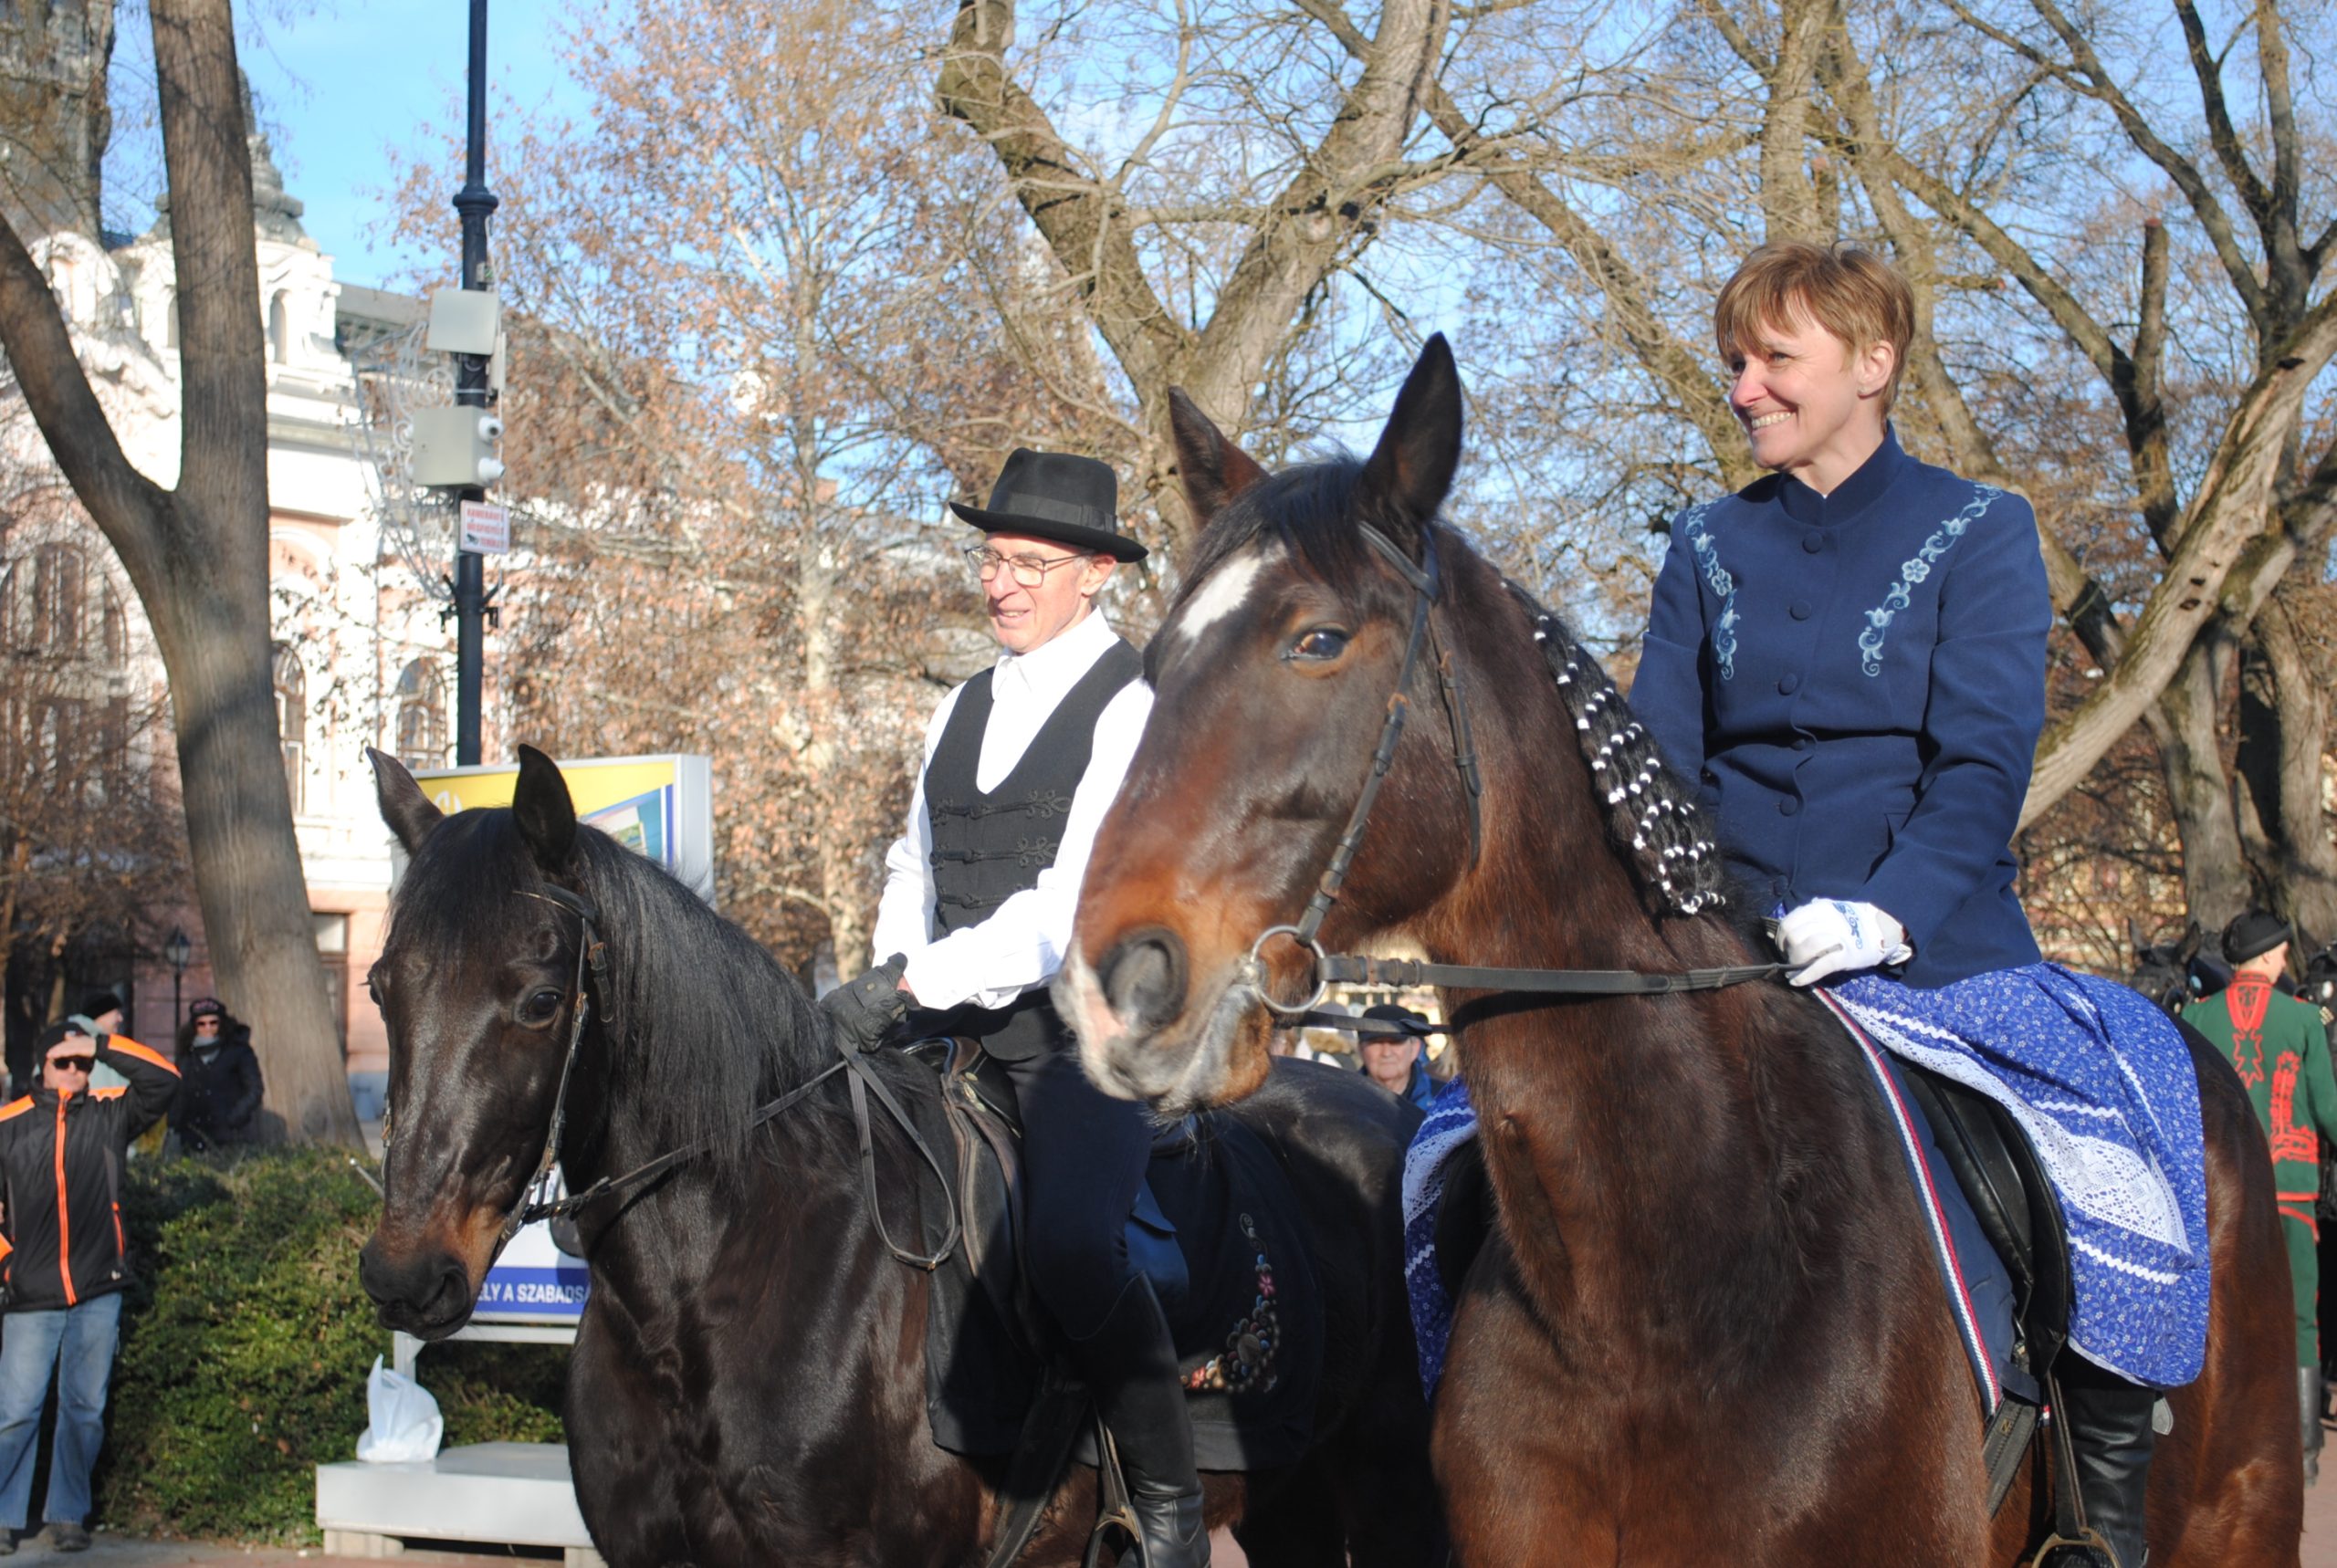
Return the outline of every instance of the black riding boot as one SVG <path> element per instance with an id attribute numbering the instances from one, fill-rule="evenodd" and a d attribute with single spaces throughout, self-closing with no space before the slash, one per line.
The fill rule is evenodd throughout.
<path id="1" fill-rule="evenodd" d="M 2153 1418 L 2159 1394 L 2089 1364 L 2069 1365 L 2060 1378 L 2063 1406 L 2078 1473 L 2076 1479 L 2088 1524 L 2108 1542 L 2116 1555 L 2116 1568 L 2142 1568 L 2147 1557 L 2144 1530 L 2146 1481 L 2154 1437 Z"/>
<path id="2" fill-rule="evenodd" d="M 1075 1360 L 1094 1388 L 1100 1416 L 1116 1444 L 1141 1531 L 1137 1549 L 1142 1568 L 1208 1568 L 1210 1549 L 1190 1427 L 1168 1325 L 1148 1280 L 1138 1277 L 1131 1283 L 1100 1329 L 1072 1346 Z"/>
<path id="3" fill-rule="evenodd" d="M 2308 1486 L 2317 1483 L 2319 1460 L 2324 1442 L 2324 1431 L 2321 1421 L 2322 1381 L 2318 1366 L 2304 1366 L 2299 1368 L 2299 1396 L 2305 1481 Z"/>

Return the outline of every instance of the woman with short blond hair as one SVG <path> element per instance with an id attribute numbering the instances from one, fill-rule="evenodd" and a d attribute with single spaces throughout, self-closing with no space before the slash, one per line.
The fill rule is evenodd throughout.
<path id="1" fill-rule="evenodd" d="M 1780 243 L 1754 251 L 1718 297 L 1714 339 L 1732 379 L 1731 403 L 1765 476 L 1740 492 L 1691 506 L 1676 518 L 1653 601 L 1631 706 L 1671 764 L 1699 783 L 1728 864 L 1755 909 L 1777 915 L 1777 939 L 1798 987 L 1822 982 L 1836 1015 L 1888 1050 L 1992 1094 L 2027 1125 L 2064 1200 L 2075 1268 L 2070 1348 L 2055 1369 L 2075 1443 L 2086 1515 L 2125 1568 L 2139 1568 L 2155 1390 L 2195 1378 L 2204 1354 L 2208 1280 L 2197 1084 L 2187 1049 L 2169 1020 L 2127 989 L 2043 962 L 2016 894 L 2013 841 L 2045 712 L 2046 652 L 2053 615 L 2031 507 L 2018 497 L 1919 462 L 1902 451 L 1889 418 L 1914 329 L 1912 294 L 1886 262 L 1856 247 Z"/>

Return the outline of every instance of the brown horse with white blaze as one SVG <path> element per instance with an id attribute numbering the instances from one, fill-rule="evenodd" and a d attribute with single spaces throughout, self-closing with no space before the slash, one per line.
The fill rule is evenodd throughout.
<path id="1" fill-rule="evenodd" d="M 1446 998 L 1480 1123 L 1499 1222 L 1466 1277 L 1435 1413 L 1434 1465 L 1463 1564 L 2014 1564 L 2050 1523 L 2041 1453 L 1991 1517 L 1981 1456 L 1982 1412 L 1884 1109 L 1851 1044 L 1815 998 L 1776 984 L 1680 995 L 1558 999 L 1455 990 Z M 1336 950 L 1400 934 L 1441 963 L 1670 972 L 1767 959 L 1724 910 L 1681 914 L 1659 884 L 1683 864 L 1649 839 L 1704 820 L 1688 789 L 1667 779 L 1611 689 L 1610 746 L 1570 708 L 1536 638 L 1567 639 L 1566 666 L 1604 685 L 1588 652 L 1435 518 L 1462 455 L 1462 394 L 1442 340 L 1427 346 L 1372 455 L 1267 475 L 1182 401 L 1175 418 L 1183 481 L 1206 528 L 1179 599 L 1147 654 L 1157 704 L 1123 793 L 1100 832 L 1057 997 L 1097 1081 L 1176 1108 L 1235 1099 L 1262 1081 L 1273 1024 L 1257 985 L 1300 991 L 1301 948 L 1277 936 L 1250 963 L 1261 932 L 1297 921 L 1357 804 L 1391 700 L 1410 705 L 1389 771 L 1320 939 Z M 2213 1305 L 2205 1373 L 2169 1396 L 2174 1429 L 2158 1442 L 2149 1493 L 2153 1568 L 2297 1563 L 2302 1499 L 2285 1271 L 2263 1135 L 2227 1065 L 2196 1050 L 2206 1143 Z M 1416 591 L 1365 530 L 1420 564 L 1433 549 L 1443 576 L 1434 619 L 1457 693 L 1442 693 L 1432 657 L 1399 686 Z M 1642 794 L 1611 804 L 1612 768 L 1666 795 L 1654 830 Z M 1483 775 L 1482 821 L 1472 833 L 1466 736 Z"/>

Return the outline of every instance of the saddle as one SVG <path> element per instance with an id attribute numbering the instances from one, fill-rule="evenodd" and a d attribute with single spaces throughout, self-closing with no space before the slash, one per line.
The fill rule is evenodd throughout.
<path id="1" fill-rule="evenodd" d="M 1322 1301 L 1305 1246 L 1305 1221 L 1275 1152 L 1237 1116 L 1206 1113 L 1161 1126 L 1127 1231 L 1130 1263 L 1153 1283 L 1177 1346 L 1200 1470 L 1253 1470 L 1297 1462 L 1310 1439 L 1322 1359 Z M 962 1245 L 932 1276 L 927 1325 L 927 1416 L 937 1446 L 970 1458 L 1010 1457 L 1001 1499 L 1006 1518 L 989 1562 L 1002 1566 L 1025 1542 L 1071 1462 L 1098 1466 L 1106 1524 L 1123 1491 L 1109 1438 L 1023 1273 L 1021 1138 L 1011 1089 L 975 1041 L 939 1039 L 908 1048 L 934 1071 L 938 1094 L 915 1097 L 913 1115 L 933 1124 L 927 1141 L 949 1152 Z"/>
<path id="2" fill-rule="evenodd" d="M 2050 1370 L 2068 1339 L 2072 1291 L 2068 1237 L 2059 1199 L 2026 1134 L 2003 1107 L 1973 1089 L 1901 1059 L 1890 1062 L 1923 1120 L 1974 1220 L 2013 1283 L 2012 1340 L 2002 1395 L 1983 1436 L 1983 1456 L 1989 1478 L 1989 1511 L 1998 1510 L 2036 1432 Z"/>

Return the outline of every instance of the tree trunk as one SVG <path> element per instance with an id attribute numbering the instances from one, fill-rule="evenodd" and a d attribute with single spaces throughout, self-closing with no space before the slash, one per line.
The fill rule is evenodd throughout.
<path id="1" fill-rule="evenodd" d="M 2236 770 L 2261 833 L 2250 846 L 2258 877 L 2269 891 L 2272 906 L 2296 925 L 2300 950 L 2311 950 L 2337 936 L 2337 845 L 2332 845 L 2323 799 L 2323 771 L 2329 717 L 2327 695 L 2281 591 L 2276 593 L 2258 617 L 2244 652 L 2238 706 L 2239 740 Z"/>
<path id="2" fill-rule="evenodd" d="M 2228 639 L 2211 627 L 2198 636 L 2156 704 L 2163 723 L 2152 727 L 2159 743 L 2169 802 L 2181 842 L 2186 907 L 2192 916 L 2209 931 L 2216 930 L 2252 902 L 2251 889 L 2230 787 L 2223 766 L 2217 722 L 2220 691 L 2232 651 Z"/>
<path id="3" fill-rule="evenodd" d="M 362 1144 L 316 951 L 275 719 L 269 638 L 266 392 L 248 146 L 228 0 L 155 0 L 150 5 L 168 183 L 182 349 L 182 446 L 178 488 L 165 491 L 130 465 L 89 384 L 54 296 L 16 230 L 0 227 L 0 336 L 26 400 L 66 477 L 123 563 L 152 623 L 170 682 L 193 865 L 214 969 L 227 1005 L 251 1022 L 270 1107 L 294 1139 L 356 1145 Z"/>

